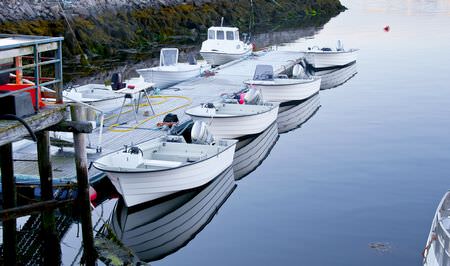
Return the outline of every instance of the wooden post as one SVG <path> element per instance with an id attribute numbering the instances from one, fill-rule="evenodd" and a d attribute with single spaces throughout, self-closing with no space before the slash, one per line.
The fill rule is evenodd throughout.
<path id="1" fill-rule="evenodd" d="M 91 208 L 89 194 L 88 170 L 85 134 L 81 133 L 74 133 L 75 162 L 77 175 L 78 189 L 78 203 L 81 217 L 84 253 L 85 265 L 95 265 L 97 254 L 94 248 L 93 225 L 92 227 Z M 78 121 L 82 120 L 83 113 L 82 106 L 74 105 L 71 108 L 71 116 L 73 121 Z"/>
<path id="2" fill-rule="evenodd" d="M 16 74 L 15 72 L 16 78 L 16 84 L 22 84 L 23 69 L 16 69 Z M 16 57 L 15 58 L 15 67 L 22 67 L 22 57 L 20 56 Z"/>
<path id="3" fill-rule="evenodd" d="M 41 215 L 42 223 L 41 234 L 43 241 L 43 261 L 45 265 L 61 265 L 61 249 L 56 230 L 54 213 L 53 209 L 43 210 Z M 38 161 L 40 178 L 41 190 L 41 200 L 46 201 L 53 200 L 52 171 L 50 152 L 50 146 L 49 131 L 43 131 L 36 134 L 37 140 Z"/>
<path id="4" fill-rule="evenodd" d="M 14 173 L 12 153 L 12 143 L 8 143 L 0 147 L 0 163 L 2 179 L 3 205 L 4 209 L 12 208 L 16 207 L 17 202 L 16 189 L 14 177 Z M 16 218 L 11 220 L 5 221 L 3 223 L 3 265 L 17 265 L 16 245 L 17 247 L 16 230 Z"/>

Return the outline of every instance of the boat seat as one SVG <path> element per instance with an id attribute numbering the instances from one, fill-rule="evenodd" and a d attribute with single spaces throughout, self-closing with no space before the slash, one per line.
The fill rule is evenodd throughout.
<path id="1" fill-rule="evenodd" d="M 147 166 L 163 167 L 172 168 L 177 167 L 183 164 L 182 162 L 173 161 L 161 160 L 157 160 L 145 159 L 144 161 L 143 159 L 143 164 Z"/>
<path id="2" fill-rule="evenodd" d="M 157 153 L 153 154 L 152 158 L 156 160 L 166 161 L 166 160 L 170 159 L 175 160 L 181 163 L 182 162 L 194 162 L 202 159 L 206 157 L 206 154 L 181 154 L 177 152 L 172 152 L 174 153 Z"/>

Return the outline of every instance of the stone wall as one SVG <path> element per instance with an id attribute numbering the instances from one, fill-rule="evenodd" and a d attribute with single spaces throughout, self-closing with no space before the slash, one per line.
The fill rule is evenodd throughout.
<path id="1" fill-rule="evenodd" d="M 199 1 L 189 0 L 116 0 L 0 0 L 0 23 L 9 21 L 30 20 L 43 20 L 62 19 L 64 15 L 88 17 L 96 15 L 100 13 L 122 10 L 142 9 L 152 7 L 171 6 L 176 5 L 193 3 L 200 4 L 214 1 L 212 0 L 203 0 Z"/>

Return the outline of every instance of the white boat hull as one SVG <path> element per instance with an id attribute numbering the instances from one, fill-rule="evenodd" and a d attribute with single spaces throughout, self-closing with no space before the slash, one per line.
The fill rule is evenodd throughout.
<path id="1" fill-rule="evenodd" d="M 424 259 L 423 260 L 423 264 L 427 266 L 446 266 L 450 265 L 450 251 L 449 247 L 450 237 L 450 192 L 447 192 L 444 196 L 439 204 L 435 215 L 432 224 L 430 232 L 428 237 L 426 246 L 423 252 Z"/>
<path id="2" fill-rule="evenodd" d="M 197 65 L 196 67 L 190 70 L 180 71 L 160 71 L 151 68 L 147 69 L 136 70 L 144 79 L 147 82 L 155 83 L 155 87 L 162 89 L 167 88 L 181 82 L 201 75 L 201 66 Z"/>
<path id="3" fill-rule="evenodd" d="M 200 120 L 208 124 L 208 129 L 215 137 L 223 139 L 233 139 L 249 135 L 257 134 L 262 132 L 266 129 L 277 119 L 278 111 L 278 105 L 275 105 L 271 110 L 261 113 L 249 115 L 236 116 L 228 117 L 221 117 L 197 116 L 194 114 L 186 112 L 191 116 L 194 121 Z"/>
<path id="4" fill-rule="evenodd" d="M 160 259 L 174 252 L 188 243 L 214 216 L 220 207 L 232 192 L 235 186 L 232 168 L 228 168 L 200 191 L 190 191 L 168 200 L 135 212 L 128 213 L 129 211 L 125 206 L 117 206 L 112 216 L 111 227 L 122 243 L 133 250 L 141 260 L 148 262 Z"/>
<path id="5" fill-rule="evenodd" d="M 334 51 L 330 52 L 324 51 L 305 51 L 305 59 L 308 64 L 315 68 L 326 68 L 340 66 L 344 66 L 356 61 L 357 59 L 357 55 L 358 49 L 352 49 L 352 50 L 341 52 Z"/>
<path id="6" fill-rule="evenodd" d="M 308 98 L 317 93 L 320 89 L 321 80 L 320 78 L 316 78 L 312 80 L 313 81 L 300 83 L 282 85 L 284 84 L 256 83 L 250 81 L 245 83 L 253 88 L 260 90 L 264 100 L 270 102 L 283 102 L 303 100 Z"/>
<path id="7" fill-rule="evenodd" d="M 184 190 L 194 188 L 206 184 L 232 164 L 235 148 L 235 144 L 215 156 L 205 160 L 196 163 L 162 171 L 144 172 L 120 172 L 103 170 L 107 175 L 117 190 L 122 196 L 127 206 L 133 206 Z"/>
<path id="8" fill-rule="evenodd" d="M 213 66 L 222 65 L 232 61 L 240 59 L 251 54 L 252 53 L 252 49 L 250 49 L 240 54 L 232 54 L 226 53 L 212 52 L 200 51 L 201 56 L 203 57 L 208 64 Z"/>

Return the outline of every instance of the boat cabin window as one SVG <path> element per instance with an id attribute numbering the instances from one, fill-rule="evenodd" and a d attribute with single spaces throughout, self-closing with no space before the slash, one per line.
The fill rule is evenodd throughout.
<path id="1" fill-rule="evenodd" d="M 226 34 L 226 39 L 229 40 L 234 40 L 234 32 L 232 31 L 227 31 Z"/>
<path id="2" fill-rule="evenodd" d="M 235 31 L 235 40 L 239 40 L 239 31 Z"/>
<path id="3" fill-rule="evenodd" d="M 217 31 L 217 40 L 224 40 L 224 31 Z"/>
<path id="4" fill-rule="evenodd" d="M 172 49 L 168 48 L 170 49 L 163 49 L 161 50 L 160 59 L 160 66 L 165 66 L 176 65 L 178 60 L 178 49 Z"/>
<path id="5" fill-rule="evenodd" d="M 208 30 L 208 39 L 214 40 L 215 38 L 215 31 L 213 30 Z"/>

